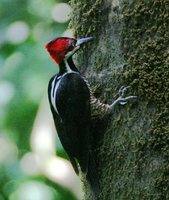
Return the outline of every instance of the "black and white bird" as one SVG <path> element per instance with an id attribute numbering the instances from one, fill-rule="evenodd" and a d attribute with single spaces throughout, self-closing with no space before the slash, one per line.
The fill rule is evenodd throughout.
<path id="1" fill-rule="evenodd" d="M 50 106 L 57 131 L 61 142 L 64 148 L 68 155 L 74 169 L 77 174 L 79 174 L 79 170 L 85 174 L 96 196 L 98 195 L 98 180 L 92 180 L 96 178 L 94 176 L 95 172 L 91 172 L 90 167 L 90 163 L 94 163 L 94 159 L 90 152 L 91 139 L 90 130 L 91 116 L 91 112 L 93 108 L 101 109 L 102 112 L 106 113 L 110 113 L 116 104 L 125 104 L 130 99 L 137 98 L 134 96 L 124 97 L 124 93 L 128 87 L 122 87 L 119 92 L 121 96 L 110 105 L 101 103 L 98 99 L 95 98 L 91 91 L 88 82 L 84 78 L 76 67 L 72 59 L 73 54 L 85 43 L 92 40 L 92 37 L 82 38 L 77 40 L 72 38 L 60 37 L 52 40 L 45 46 L 47 50 L 52 58 L 59 66 L 59 73 L 52 77 L 49 83 L 48 90 L 48 94 Z"/>

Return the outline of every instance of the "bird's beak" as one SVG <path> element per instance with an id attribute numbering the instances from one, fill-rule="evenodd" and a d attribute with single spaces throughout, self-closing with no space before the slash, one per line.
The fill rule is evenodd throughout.
<path id="1" fill-rule="evenodd" d="M 79 46 L 87 42 L 92 40 L 94 38 L 92 37 L 89 37 L 85 38 L 77 39 L 76 47 L 77 46 Z"/>

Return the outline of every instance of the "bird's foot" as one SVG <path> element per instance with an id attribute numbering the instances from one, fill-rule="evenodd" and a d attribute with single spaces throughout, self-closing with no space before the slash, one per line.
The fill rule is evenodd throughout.
<path id="1" fill-rule="evenodd" d="M 136 96 L 131 96 L 125 97 L 125 92 L 128 91 L 126 90 L 132 86 L 125 86 L 127 87 L 123 86 L 119 89 L 119 93 L 118 91 L 119 95 L 119 96 L 110 106 L 111 110 L 113 110 L 113 109 L 117 104 L 124 105 L 128 102 L 128 100 L 132 99 L 136 99 L 138 97 Z"/>

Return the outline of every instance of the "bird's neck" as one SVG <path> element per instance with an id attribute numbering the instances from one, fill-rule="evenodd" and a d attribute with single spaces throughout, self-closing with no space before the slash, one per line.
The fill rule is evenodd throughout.
<path id="1" fill-rule="evenodd" d="M 74 63 L 72 59 L 72 57 L 71 57 L 67 59 L 64 59 L 59 65 L 59 75 L 62 75 L 66 73 L 73 72 L 79 72 Z"/>

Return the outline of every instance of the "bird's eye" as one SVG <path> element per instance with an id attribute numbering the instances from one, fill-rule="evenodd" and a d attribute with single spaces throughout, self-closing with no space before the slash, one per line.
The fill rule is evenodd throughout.
<path id="1" fill-rule="evenodd" d="M 76 40 L 73 40 L 69 42 L 69 47 L 75 47 L 76 43 Z"/>

